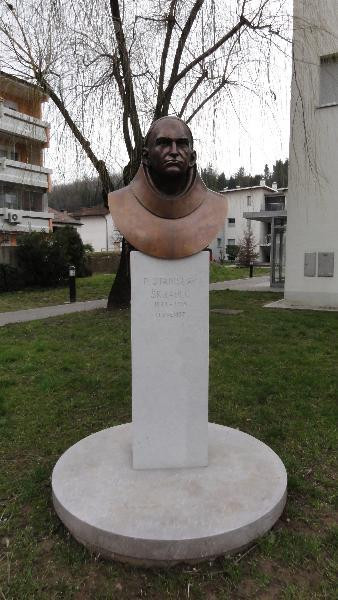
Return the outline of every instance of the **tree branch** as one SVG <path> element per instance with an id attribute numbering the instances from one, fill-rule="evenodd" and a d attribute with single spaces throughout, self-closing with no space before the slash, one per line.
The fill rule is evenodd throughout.
<path id="1" fill-rule="evenodd" d="M 203 107 L 203 106 L 213 98 L 228 82 L 228 80 L 224 78 L 222 78 L 222 80 L 218 86 L 207 96 L 203 99 L 203 100 L 192 113 L 186 120 L 187 125 L 194 117 Z"/>
<path id="2" fill-rule="evenodd" d="M 113 183 L 103 160 L 99 160 L 92 150 L 89 142 L 83 135 L 73 120 L 60 97 L 55 92 L 47 81 L 42 73 L 35 72 L 35 77 L 37 82 L 43 90 L 51 99 L 59 110 L 74 136 L 80 144 L 89 159 L 95 168 L 100 178 L 105 204 L 107 201 L 107 196 L 109 192 L 114 190 Z"/>
<path id="3" fill-rule="evenodd" d="M 248 26 L 248 21 L 243 17 L 241 17 L 237 24 L 226 34 L 221 38 L 212 46 L 196 58 L 190 63 L 178 74 L 174 83 L 175 85 L 195 66 L 206 58 L 211 55 L 226 42 L 230 39 L 244 26 Z"/>
<path id="4" fill-rule="evenodd" d="M 111 12 L 118 49 L 121 65 L 124 82 L 125 96 L 125 106 L 129 116 L 133 132 L 135 145 L 136 153 L 140 152 L 140 149 L 142 145 L 142 135 L 136 105 L 130 62 L 123 29 L 120 12 L 119 1 L 117 0 L 110 0 L 110 4 Z"/>
<path id="5" fill-rule="evenodd" d="M 193 24 L 205 0 L 196 0 L 191 10 L 187 20 L 184 26 L 180 37 L 178 43 L 175 55 L 171 74 L 168 85 L 161 98 L 158 99 L 157 105 L 155 111 L 155 119 L 162 115 L 167 115 L 170 104 L 172 93 L 176 84 L 176 81 L 179 67 L 185 45 Z"/>
<path id="6" fill-rule="evenodd" d="M 205 69 L 195 83 L 186 97 L 179 112 L 178 116 L 181 118 L 183 115 L 188 103 L 194 94 L 197 90 L 200 84 L 206 79 L 208 75 L 208 71 Z"/>
<path id="7" fill-rule="evenodd" d="M 112 72 L 117 84 L 122 104 L 123 110 L 123 130 L 124 138 L 129 158 L 133 155 L 133 149 L 130 137 L 128 120 L 129 116 L 127 106 L 128 106 L 125 89 L 122 77 L 120 72 L 118 59 L 115 54 L 112 58 Z"/>
<path id="8" fill-rule="evenodd" d="M 167 58 L 171 40 L 172 34 L 173 29 L 175 24 L 175 12 L 177 0 L 171 0 L 169 11 L 167 18 L 167 26 L 165 39 L 163 47 L 160 66 L 158 88 L 156 107 L 160 106 L 163 92 L 164 78 Z M 157 117 L 155 109 L 155 119 Z"/>

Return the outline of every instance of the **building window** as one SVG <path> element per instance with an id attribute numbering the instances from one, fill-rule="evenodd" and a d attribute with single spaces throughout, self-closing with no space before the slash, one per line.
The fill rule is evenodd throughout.
<path id="1" fill-rule="evenodd" d="M 217 238 L 217 248 L 221 248 L 222 244 L 222 238 Z"/>
<path id="2" fill-rule="evenodd" d="M 228 226 L 230 227 L 234 227 L 235 225 L 235 218 L 228 218 Z"/>
<path id="3" fill-rule="evenodd" d="M 18 198 L 16 193 L 4 193 L 0 194 L 0 208 L 18 209 L 19 207 L 18 202 Z"/>
<path id="4" fill-rule="evenodd" d="M 18 110 L 18 103 L 12 100 L 4 99 L 3 102 L 4 106 L 13 110 Z"/>
<path id="5" fill-rule="evenodd" d="M 248 207 L 252 205 L 252 199 L 251 195 L 248 195 L 247 198 L 247 205 Z"/>
<path id="6" fill-rule="evenodd" d="M 4 146 L 0 146 L 0 158 L 6 158 L 11 160 L 18 161 L 18 152 L 16 152 L 16 151 Z"/>
<path id="7" fill-rule="evenodd" d="M 227 245 L 229 246 L 234 245 L 236 245 L 236 240 L 231 238 L 232 239 L 228 239 L 227 241 Z"/>
<path id="8" fill-rule="evenodd" d="M 319 100 L 320 106 L 326 106 L 338 104 L 338 53 L 333 55 L 320 57 L 320 89 Z"/>

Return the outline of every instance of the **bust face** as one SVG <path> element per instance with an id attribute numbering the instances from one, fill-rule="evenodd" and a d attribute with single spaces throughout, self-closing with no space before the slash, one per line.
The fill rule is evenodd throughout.
<path id="1" fill-rule="evenodd" d="M 190 131 L 183 122 L 177 119 L 168 117 L 159 120 L 153 127 L 150 133 L 145 147 L 143 153 L 143 162 L 149 169 L 151 173 L 156 174 L 157 178 L 177 180 L 182 179 L 186 179 L 188 172 L 195 164 L 196 160 L 196 154 L 193 149 Z"/>

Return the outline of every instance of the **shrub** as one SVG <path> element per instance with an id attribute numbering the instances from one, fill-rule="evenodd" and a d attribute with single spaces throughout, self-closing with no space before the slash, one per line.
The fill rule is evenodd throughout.
<path id="1" fill-rule="evenodd" d="M 66 269 L 65 256 L 63 250 L 52 234 L 36 232 L 32 232 L 21 236 L 18 242 L 17 258 L 19 267 L 23 274 L 24 280 L 26 285 L 36 286 L 56 286 L 65 276 Z"/>
<path id="2" fill-rule="evenodd" d="M 228 258 L 228 260 L 233 262 L 236 258 L 239 251 L 239 246 L 237 245 L 227 245 L 226 247 L 226 251 Z"/>
<path id="3" fill-rule="evenodd" d="M 7 264 L 0 264 L 0 292 L 15 291 L 24 288 L 24 280 L 22 274 L 18 268 L 11 266 Z"/>
<path id="4" fill-rule="evenodd" d="M 70 227 L 58 228 L 53 234 L 52 234 L 55 240 L 60 246 L 63 252 L 66 265 L 66 271 L 65 277 L 68 277 L 68 269 L 69 265 L 74 265 L 76 269 L 76 277 L 83 277 L 91 274 L 87 261 L 86 250 L 80 236 L 75 228 Z"/>
<path id="5" fill-rule="evenodd" d="M 18 245 L 17 259 L 26 285 L 46 287 L 49 286 L 55 286 L 62 281 L 68 279 L 69 265 L 74 265 L 76 269 L 76 276 L 81 277 L 89 275 L 90 271 L 87 265 L 86 255 L 82 241 L 76 230 L 70 227 L 67 227 L 59 229 L 52 233 L 48 233 L 34 232 L 22 235 L 19 240 Z"/>

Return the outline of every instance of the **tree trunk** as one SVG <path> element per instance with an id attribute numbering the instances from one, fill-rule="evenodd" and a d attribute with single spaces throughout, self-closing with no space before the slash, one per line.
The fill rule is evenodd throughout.
<path id="1" fill-rule="evenodd" d="M 111 310 L 115 308 L 128 308 L 130 305 L 130 296 L 131 292 L 129 258 L 130 247 L 127 241 L 123 237 L 122 244 L 122 249 L 119 266 L 108 297 L 107 309 Z"/>
<path id="2" fill-rule="evenodd" d="M 119 266 L 108 297 L 107 309 L 111 310 L 115 308 L 126 308 L 130 306 L 131 283 L 130 282 L 130 251 L 132 248 L 128 242 L 123 237 L 122 244 L 122 248 Z M 127 185 L 134 177 L 138 169 L 141 157 L 140 153 L 141 149 L 140 148 L 138 153 L 135 151 L 132 159 L 124 169 L 123 176 L 124 184 Z"/>

